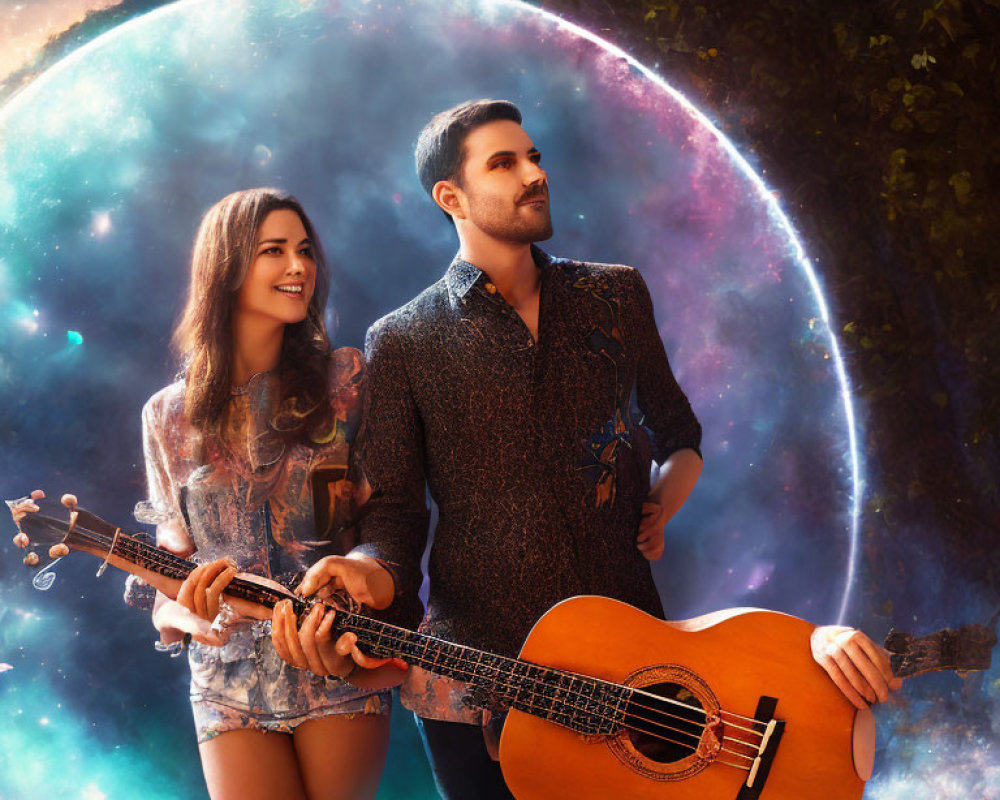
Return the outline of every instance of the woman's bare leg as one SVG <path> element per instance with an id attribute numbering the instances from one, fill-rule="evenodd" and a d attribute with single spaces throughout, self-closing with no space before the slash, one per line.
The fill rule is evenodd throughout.
<path id="1" fill-rule="evenodd" d="M 287 734 L 246 729 L 228 731 L 200 744 L 199 748 L 206 782 L 211 800 L 307 800 L 291 735 Z"/>
<path id="2" fill-rule="evenodd" d="M 309 800 L 363 800 L 374 798 L 385 763 L 389 740 L 389 716 L 376 714 L 333 715 L 307 721 L 295 727 L 293 739 L 301 776 Z"/>

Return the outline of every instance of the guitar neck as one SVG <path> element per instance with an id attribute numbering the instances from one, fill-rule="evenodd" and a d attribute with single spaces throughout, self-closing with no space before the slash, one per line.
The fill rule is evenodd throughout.
<path id="1" fill-rule="evenodd" d="M 150 571 L 171 579 L 183 581 L 197 565 L 193 562 L 173 554 L 130 536 L 120 535 L 108 547 L 108 554 L 141 569 Z M 307 613 L 311 605 L 302 599 L 294 596 L 289 592 L 241 578 L 234 578 L 226 588 L 225 594 L 237 598 L 268 608 L 273 608 L 280 600 L 288 599 L 292 600 L 297 617 Z"/>
<path id="2" fill-rule="evenodd" d="M 630 688 L 461 645 L 391 624 L 357 612 L 336 609 L 335 630 L 354 633 L 362 650 L 375 658 L 395 658 L 433 673 L 467 683 L 477 704 L 494 709 L 513 708 L 538 716 L 585 734 L 610 734 L 622 726 L 632 692 Z M 111 535 L 90 532 L 86 546 L 74 545 L 102 558 L 115 557 L 126 564 L 176 580 L 183 580 L 197 566 L 192 562 L 136 538 L 116 532 Z M 291 599 L 297 617 L 302 620 L 318 600 L 302 600 L 283 591 L 237 577 L 227 587 L 226 594 L 269 608 L 284 599 Z"/>
<path id="3" fill-rule="evenodd" d="M 632 690 L 627 687 L 458 644 L 389 624 L 358 613 L 340 612 L 335 624 L 339 629 L 354 633 L 365 652 L 378 658 L 397 658 L 433 673 L 469 684 L 471 695 L 476 704 L 494 710 L 512 708 L 546 719 L 584 734 L 611 734 L 623 725 Z"/>
<path id="4" fill-rule="evenodd" d="M 366 653 L 381 658 L 397 658 L 435 674 L 455 679 L 470 685 L 470 692 L 477 705 L 493 709 L 512 708 L 543 718 L 585 734 L 610 734 L 621 726 L 632 690 L 627 687 L 458 644 L 389 624 L 357 613 L 341 612 L 335 624 L 341 629 L 355 634 Z"/>

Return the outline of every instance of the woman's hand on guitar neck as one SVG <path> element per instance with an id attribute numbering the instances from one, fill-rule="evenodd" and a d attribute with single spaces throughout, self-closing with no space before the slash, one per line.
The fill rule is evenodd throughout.
<path id="1" fill-rule="evenodd" d="M 190 639 L 209 646 L 222 646 L 228 638 L 228 629 L 215 630 L 211 621 L 206 620 L 158 591 L 153 611 L 153 624 L 160 633 L 163 643 L 168 644 L 179 641 L 184 637 L 189 635 Z"/>
<path id="2" fill-rule="evenodd" d="M 272 618 L 272 641 L 278 654 L 288 663 L 300 669 L 308 670 L 319 675 L 329 675 L 344 678 L 353 672 L 357 665 L 371 670 L 389 662 L 384 659 L 375 659 L 364 656 L 356 646 L 357 637 L 352 634 L 343 634 L 335 642 L 331 636 L 337 612 L 320 603 L 316 603 L 298 628 L 291 601 L 283 600 L 276 604 Z"/>
<path id="3" fill-rule="evenodd" d="M 218 621 L 222 607 L 221 595 L 237 573 L 236 565 L 229 559 L 218 559 L 195 568 L 181 584 L 176 599 L 171 600 L 160 593 L 153 614 L 153 622 L 166 642 L 177 637 L 177 633 L 190 635 L 192 639 L 206 645 L 221 646 L 228 638 L 227 620 Z"/>
<path id="4" fill-rule="evenodd" d="M 196 567 L 182 583 L 177 595 L 176 602 L 202 619 L 213 622 L 218 616 L 221 609 L 221 595 L 237 573 L 236 565 L 231 559 L 223 558 Z"/>
<path id="5" fill-rule="evenodd" d="M 822 667 L 845 696 L 856 708 L 863 709 L 875 703 L 887 701 L 890 691 L 898 690 L 902 684 L 902 679 L 895 677 L 892 672 L 888 653 L 862 632 L 845 626 L 820 626 L 813 631 L 810 642 L 814 659 Z"/>

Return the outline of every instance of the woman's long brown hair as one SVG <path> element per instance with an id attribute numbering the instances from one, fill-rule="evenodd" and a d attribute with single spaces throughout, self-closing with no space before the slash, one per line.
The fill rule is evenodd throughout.
<path id="1" fill-rule="evenodd" d="M 185 387 L 184 407 L 186 419 L 203 432 L 217 425 L 230 399 L 234 356 L 233 321 L 238 292 L 252 263 L 258 231 L 265 218 L 274 210 L 289 209 L 298 213 L 312 245 L 316 269 L 315 289 L 304 321 L 286 325 L 278 370 L 280 391 L 274 426 L 288 439 L 307 443 L 323 438 L 333 425 L 333 412 L 328 397 L 331 349 L 323 317 L 331 280 L 325 258 L 311 221 L 296 198 L 277 189 L 259 188 L 232 193 L 213 205 L 204 215 L 193 247 L 188 301 L 172 340 L 180 358 Z"/>

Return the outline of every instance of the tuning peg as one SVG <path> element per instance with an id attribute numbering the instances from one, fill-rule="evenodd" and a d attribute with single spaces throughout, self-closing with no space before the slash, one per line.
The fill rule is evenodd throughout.
<path id="1" fill-rule="evenodd" d="M 75 495 L 67 493 L 62 495 L 60 501 L 62 505 L 69 509 L 74 509 L 78 503 L 78 499 Z"/>
<path id="2" fill-rule="evenodd" d="M 11 501 L 12 500 L 5 501 L 11 512 L 15 524 L 19 524 L 20 520 L 24 518 L 27 513 L 39 511 L 39 507 L 31 497 L 24 497 Z"/>
<path id="3" fill-rule="evenodd" d="M 38 555 L 34 552 L 30 552 L 26 554 L 23 560 L 24 564 L 30 567 L 34 567 L 38 565 L 39 561 Z"/>
<path id="4" fill-rule="evenodd" d="M 30 543 L 28 536 L 24 532 L 20 532 L 13 537 L 13 542 L 15 546 L 22 549 L 26 548 Z"/>
<path id="5" fill-rule="evenodd" d="M 55 559 L 61 558 L 69 554 L 70 551 L 68 546 L 62 543 L 51 546 L 48 551 L 50 558 Z"/>

